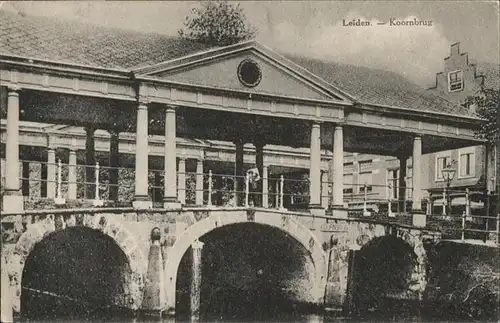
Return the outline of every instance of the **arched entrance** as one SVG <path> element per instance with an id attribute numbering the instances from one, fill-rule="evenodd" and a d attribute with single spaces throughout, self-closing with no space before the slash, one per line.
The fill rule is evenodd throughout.
<path id="1" fill-rule="evenodd" d="M 126 256 L 112 238 L 96 230 L 83 227 L 74 227 L 54 232 L 38 242 L 28 256 L 23 270 L 21 286 L 21 316 L 34 319 L 64 317 L 70 319 L 76 317 L 100 317 L 104 315 L 114 315 L 118 311 L 128 308 L 131 298 L 129 285 L 132 278 L 132 272 Z"/>
<path id="2" fill-rule="evenodd" d="M 355 253 L 351 277 L 351 282 L 352 308 L 354 312 L 362 316 L 368 314 L 372 317 L 377 314 L 387 319 L 387 315 L 397 315 L 403 311 L 406 317 L 410 314 L 417 314 L 421 291 L 421 280 L 425 278 L 425 269 L 421 265 L 413 247 L 402 239 L 395 236 L 382 236 L 374 238 L 364 245 L 360 250 Z"/>
<path id="3" fill-rule="evenodd" d="M 227 318 L 238 320 L 249 318 L 260 320 L 279 317 L 287 313 L 298 312 L 315 302 L 313 293 L 314 285 L 314 265 L 307 249 L 285 232 L 274 227 L 252 223 L 242 223 L 223 226 L 214 230 L 199 238 L 204 244 L 202 252 L 201 314 L 204 320 Z M 176 310 L 179 318 L 187 317 L 181 314 L 189 314 L 190 294 L 190 286 L 192 279 L 192 251 L 190 247 L 182 257 L 177 275 L 176 294 Z"/>
<path id="4" fill-rule="evenodd" d="M 112 298 L 115 305 L 134 310 L 141 306 L 144 281 L 143 277 L 147 266 L 147 260 L 138 247 L 137 238 L 129 233 L 120 222 L 116 221 L 113 215 L 94 216 L 90 215 L 66 217 L 50 215 L 28 225 L 26 230 L 20 237 L 13 251 L 9 256 L 9 277 L 11 281 L 13 306 L 15 312 L 21 312 L 21 296 L 26 297 L 26 292 L 31 289 L 33 293 L 40 293 L 36 287 L 45 287 L 36 285 L 37 280 L 41 285 L 44 279 L 37 277 L 37 267 L 42 272 L 57 274 L 52 278 L 46 278 L 45 283 L 53 283 L 62 284 L 67 287 L 59 286 L 55 293 L 50 289 L 47 295 L 61 293 L 72 288 L 66 286 L 70 283 L 78 285 L 77 273 L 86 276 L 88 280 L 81 278 L 89 287 L 99 279 L 99 273 L 103 276 L 109 276 L 111 280 L 104 284 L 124 287 L 124 292 L 122 296 L 115 298 L 103 292 L 88 296 L 87 301 L 104 300 L 109 303 Z M 60 294 L 68 300 L 76 295 Z M 81 289 L 80 299 L 86 292 Z M 22 303 L 27 304 L 28 299 L 24 299 Z M 109 265 L 100 265 L 104 261 Z M 75 255 L 75 250 L 81 251 Z M 23 312 L 27 306 L 23 305 Z M 116 286 L 115 291 L 121 288 Z M 77 281 L 69 280 L 71 277 Z M 71 276 L 72 272 L 77 274 Z M 115 283 L 119 281 L 124 284 Z"/>
<path id="5" fill-rule="evenodd" d="M 281 215 L 268 212 L 256 212 L 250 218 L 245 211 L 212 215 L 192 225 L 179 237 L 169 253 L 166 271 L 168 287 L 167 303 L 171 312 L 176 310 L 176 289 L 181 288 L 177 296 L 188 292 L 185 287 L 190 268 L 190 245 L 199 238 L 205 243 L 203 257 L 211 257 L 211 261 L 218 269 L 205 267 L 205 276 L 212 277 L 212 283 L 206 281 L 204 287 L 206 291 L 219 280 L 225 280 L 226 285 L 219 288 L 246 290 L 248 303 L 260 294 L 254 291 L 264 291 L 264 287 L 273 291 L 267 295 L 275 295 L 279 299 L 281 291 L 285 291 L 290 302 L 319 305 L 323 303 L 325 287 L 326 269 L 325 255 L 317 239 L 312 232 L 288 215 Z M 227 300 L 235 305 L 239 300 Z M 228 294 L 221 291 L 219 297 Z M 209 266 L 209 262 L 205 262 L 204 266 Z M 289 263 L 289 268 L 284 264 Z"/>

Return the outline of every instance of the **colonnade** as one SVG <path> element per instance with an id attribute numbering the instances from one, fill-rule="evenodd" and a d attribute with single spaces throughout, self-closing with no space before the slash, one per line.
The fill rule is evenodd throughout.
<path id="1" fill-rule="evenodd" d="M 343 161 L 344 151 L 343 124 L 334 124 L 332 145 L 333 157 L 330 163 L 328 173 L 322 174 L 320 166 L 321 158 L 321 127 L 329 124 L 312 122 L 310 129 L 310 149 L 309 192 L 311 209 L 344 209 L 343 188 Z M 19 183 L 19 89 L 9 87 L 7 105 L 6 180 L 3 207 L 5 212 L 23 211 L 23 198 Z M 168 104 L 165 108 L 164 196 L 163 200 L 165 208 L 178 208 L 185 202 L 185 160 L 181 157 L 177 168 L 176 143 L 176 107 Z M 135 208 L 152 208 L 152 201 L 149 195 L 148 176 L 148 110 L 151 102 L 140 100 L 137 106 L 136 147 L 135 160 L 135 194 L 133 204 Z M 420 176 L 422 148 L 422 137 L 416 134 L 413 141 L 413 189 L 412 202 L 414 211 L 421 210 L 421 187 Z M 262 177 L 258 189 L 261 193 L 258 204 L 264 207 L 268 205 L 268 169 L 264 162 L 264 151 L 265 143 L 262 137 L 253 141 L 256 148 L 256 156 L 255 163 Z M 119 163 L 119 129 L 111 129 L 109 166 L 113 167 L 110 176 L 110 199 L 116 199 L 118 194 L 118 172 L 116 168 Z M 246 171 L 243 164 L 243 147 L 245 143 L 243 138 L 237 138 L 233 141 L 236 146 L 235 171 L 235 188 L 237 192 L 244 192 L 244 179 Z M 55 196 L 56 170 L 55 145 L 48 140 L 47 196 L 51 197 Z M 68 162 L 70 171 L 68 181 L 75 184 L 68 186 L 68 199 L 76 199 L 76 149 L 70 149 Z M 95 147 L 94 136 L 95 128 L 87 127 L 85 162 L 89 165 L 95 165 Z M 203 204 L 203 158 L 197 160 L 196 204 Z M 92 183 L 95 175 L 94 169 L 86 170 L 86 183 Z M 94 198 L 95 189 L 91 185 L 87 185 L 87 198 Z M 330 183 L 335 183 L 329 190 L 323 181 L 327 176 Z M 238 205 L 242 204 L 242 194 L 236 194 Z M 331 191 L 327 197 L 323 194 L 326 190 Z M 406 159 L 401 158 L 401 164 L 406 163 Z M 404 171 L 406 167 L 399 168 Z M 179 186 L 177 179 L 179 175 Z"/>

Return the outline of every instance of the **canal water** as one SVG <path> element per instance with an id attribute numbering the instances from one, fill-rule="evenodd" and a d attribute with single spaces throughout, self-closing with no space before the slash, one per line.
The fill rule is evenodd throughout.
<path id="1" fill-rule="evenodd" d="M 220 323 L 239 322 L 301 322 L 305 323 L 350 322 L 422 322 L 427 321 L 421 318 L 414 306 L 407 306 L 403 304 L 394 304 L 390 307 L 371 309 L 363 314 L 348 317 L 339 315 L 334 312 L 321 312 L 310 309 L 306 310 L 281 310 L 274 306 L 266 306 L 266 304 L 260 304 L 254 307 L 239 308 L 235 311 L 220 313 L 208 313 L 198 318 L 191 318 L 185 314 L 179 314 L 175 317 L 156 318 L 152 317 L 141 317 L 132 313 L 109 309 L 105 310 L 83 306 L 79 304 L 60 303 L 55 306 L 44 301 L 43 308 L 53 308 L 49 313 L 43 311 L 34 313 L 29 317 L 25 315 L 15 320 L 15 322 L 117 322 L 132 323 L 147 322 L 168 323 L 222 322 Z"/>

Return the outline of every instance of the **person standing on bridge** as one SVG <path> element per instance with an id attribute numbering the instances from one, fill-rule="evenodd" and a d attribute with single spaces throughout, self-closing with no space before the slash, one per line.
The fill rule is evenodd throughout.
<path id="1" fill-rule="evenodd" d="M 254 164 L 252 168 L 249 169 L 246 173 L 248 186 L 249 198 L 249 205 L 258 205 L 259 201 L 259 191 L 258 193 L 259 184 L 258 186 L 260 179 L 261 179 L 259 170 L 255 164 Z"/>

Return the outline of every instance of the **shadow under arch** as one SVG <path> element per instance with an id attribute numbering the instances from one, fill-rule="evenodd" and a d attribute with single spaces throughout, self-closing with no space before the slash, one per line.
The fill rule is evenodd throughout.
<path id="1" fill-rule="evenodd" d="M 422 278 L 425 282 L 425 269 L 420 262 L 414 247 L 408 242 L 397 236 L 387 235 L 373 238 L 365 244 L 355 253 L 354 264 L 351 276 L 351 311 L 362 316 L 370 312 L 370 318 L 375 315 L 386 316 L 398 312 L 410 312 L 415 314 L 418 310 L 422 289 Z"/>
<path id="2" fill-rule="evenodd" d="M 177 272 L 182 258 L 193 242 L 217 228 L 224 226 L 242 223 L 254 223 L 271 227 L 282 231 L 288 234 L 304 247 L 310 255 L 314 269 L 314 286 L 312 287 L 313 303 L 318 305 L 323 304 L 326 280 L 327 268 L 326 256 L 317 237 L 307 228 L 289 215 L 280 215 L 270 212 L 256 211 L 253 217 L 249 219 L 246 211 L 238 211 L 236 212 L 228 212 L 213 214 L 206 218 L 197 222 L 186 229 L 177 239 L 175 243 L 169 252 L 168 259 L 166 266 L 167 298 L 167 310 L 171 313 L 175 313 Z"/>
<path id="3" fill-rule="evenodd" d="M 71 227 L 61 230 L 52 232 L 36 243 L 27 257 L 23 270 L 21 284 L 21 314 L 23 318 L 34 319 L 74 318 L 111 316 L 116 315 L 118 311 L 124 310 L 130 306 L 131 296 L 130 282 L 133 274 L 126 255 L 117 243 L 110 237 L 97 230 L 86 227 Z"/>
<path id="4" fill-rule="evenodd" d="M 142 302 L 144 282 L 144 275 L 147 268 L 147 258 L 144 257 L 136 242 L 137 238 L 129 232 L 120 222 L 115 220 L 115 216 L 111 215 L 104 215 L 100 216 L 92 215 L 77 216 L 71 215 L 65 218 L 61 216 L 49 215 L 45 218 L 37 221 L 28 225 L 25 232 L 19 238 L 14 249 L 9 257 L 8 275 L 11 281 L 11 289 L 14 312 L 20 313 L 21 309 L 21 286 L 23 273 L 25 265 L 31 253 L 37 245 L 52 234 L 75 228 L 83 228 L 101 233 L 103 237 L 109 237 L 124 254 L 131 271 L 127 282 L 130 293 L 128 304 L 128 308 L 135 310 L 139 309 Z"/>

